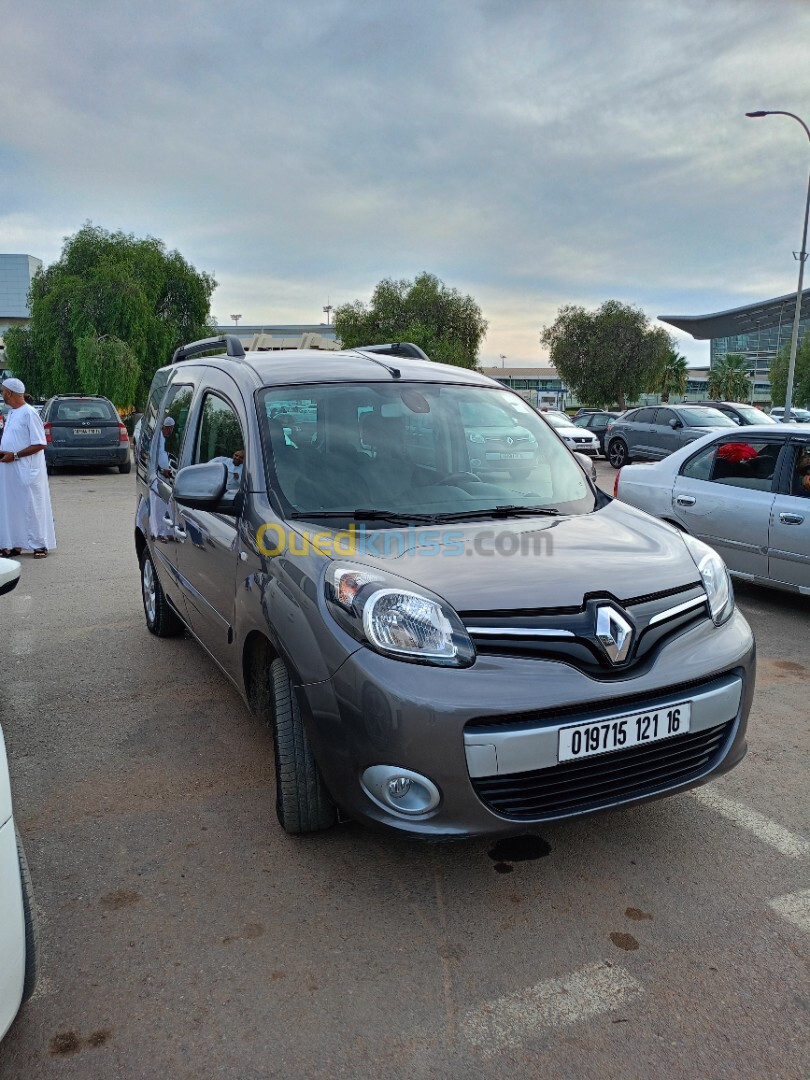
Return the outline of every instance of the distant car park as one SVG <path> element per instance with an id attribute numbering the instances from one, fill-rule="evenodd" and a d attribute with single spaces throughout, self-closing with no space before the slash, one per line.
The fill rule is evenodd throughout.
<path id="1" fill-rule="evenodd" d="M 730 418 L 739 426 L 770 424 L 778 422 L 776 418 L 770 416 L 756 406 L 744 403 L 708 400 L 696 403 L 690 403 L 690 407 L 694 405 L 701 407 L 714 408 Z"/>
<path id="2" fill-rule="evenodd" d="M 810 425 L 763 425 L 733 432 L 720 430 L 676 451 L 659 463 L 625 467 L 618 472 L 613 493 L 621 500 L 665 520 L 714 548 L 722 557 L 731 573 L 744 580 L 810 595 Z"/>
<path id="3" fill-rule="evenodd" d="M 776 407 L 771 409 L 770 416 L 775 420 L 780 423 L 790 422 L 795 423 L 805 423 L 810 422 L 810 411 L 799 408 L 792 408 L 790 414 L 791 418 L 789 422 L 785 418 L 785 411 L 784 407 Z"/>
<path id="4" fill-rule="evenodd" d="M 619 412 L 599 410 L 590 410 L 582 412 L 574 418 L 574 424 L 587 430 L 598 439 L 600 452 L 604 457 L 606 453 L 605 446 L 605 438 L 609 425 L 621 415 Z"/>
<path id="5" fill-rule="evenodd" d="M 550 410 L 542 413 L 543 418 L 552 426 L 570 449 L 576 452 L 594 457 L 600 453 L 600 444 L 596 435 L 574 424 L 573 419 L 561 412 L 554 410 Z"/>
<path id="6" fill-rule="evenodd" d="M 659 460 L 688 443 L 700 438 L 715 428 L 734 428 L 738 426 L 733 419 L 718 410 L 703 406 L 665 405 L 661 406 L 648 406 L 630 410 L 612 422 L 606 439 L 608 458 L 613 466 L 618 469 L 635 460 Z"/>

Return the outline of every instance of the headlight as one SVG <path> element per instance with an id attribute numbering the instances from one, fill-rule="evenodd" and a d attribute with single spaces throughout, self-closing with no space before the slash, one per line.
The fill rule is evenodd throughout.
<path id="1" fill-rule="evenodd" d="M 472 432 L 468 434 L 468 439 L 473 443 L 485 443 L 485 437 L 480 433 L 476 432 Z"/>
<path id="2" fill-rule="evenodd" d="M 456 612 L 441 599 L 425 591 L 414 591 L 414 585 L 388 573 L 365 567 L 334 564 L 328 569 L 325 583 L 327 604 L 336 621 L 354 637 L 383 655 L 403 660 L 443 666 L 466 667 L 475 661 L 475 651 L 472 642 Z"/>
<path id="3" fill-rule="evenodd" d="M 700 573 L 708 598 L 712 617 L 715 624 L 720 625 L 728 619 L 734 610 L 734 598 L 732 584 L 725 564 L 722 559 L 711 547 L 687 534 L 681 533 L 683 539 Z"/>

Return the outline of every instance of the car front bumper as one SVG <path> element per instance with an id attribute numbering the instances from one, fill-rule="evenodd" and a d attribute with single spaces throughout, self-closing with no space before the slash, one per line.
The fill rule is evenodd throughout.
<path id="1" fill-rule="evenodd" d="M 468 669 L 446 669 L 391 661 L 365 647 L 351 654 L 332 679 L 299 687 L 299 697 L 310 740 L 326 785 L 340 807 L 356 819 L 431 839 L 519 833 L 536 824 L 634 804 L 689 789 L 735 766 L 746 753 L 745 731 L 755 682 L 755 645 L 744 616 L 737 612 L 719 629 L 708 619 L 669 639 L 644 673 L 622 679 L 596 680 L 568 663 L 551 660 L 483 655 Z M 640 712 L 687 700 L 692 701 L 693 733 L 649 744 L 662 749 L 662 759 L 687 754 L 686 769 L 648 761 L 641 769 L 633 752 L 620 750 L 586 759 L 596 763 L 585 798 L 571 797 L 572 785 L 582 781 L 555 760 L 559 727 Z M 437 806 L 416 817 L 387 808 L 362 784 L 365 771 L 373 766 L 391 766 L 429 779 L 440 794 Z M 536 814 L 531 807 L 538 786 L 556 788 L 564 797 L 540 798 Z M 638 782 L 621 784 L 610 777 L 625 766 Z M 606 763 L 607 773 L 594 775 Z"/>

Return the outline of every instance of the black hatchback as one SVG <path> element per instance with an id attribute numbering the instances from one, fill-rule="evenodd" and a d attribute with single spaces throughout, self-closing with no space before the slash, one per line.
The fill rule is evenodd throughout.
<path id="1" fill-rule="evenodd" d="M 46 402 L 41 415 L 46 435 L 45 459 L 48 470 L 63 466 L 87 466 L 91 465 L 117 467 L 121 473 L 130 473 L 131 467 L 129 435 L 112 402 L 100 396 L 59 395 Z"/>

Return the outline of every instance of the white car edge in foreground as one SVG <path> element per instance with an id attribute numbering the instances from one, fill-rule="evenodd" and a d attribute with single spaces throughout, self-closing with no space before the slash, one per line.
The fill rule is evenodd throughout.
<path id="1" fill-rule="evenodd" d="M 13 816 L 10 782 L 4 738 L 0 729 L 0 1039 L 4 1036 L 14 1019 L 21 1005 L 33 992 L 36 982 L 37 958 L 37 931 L 30 877 L 25 856 Z M 13 560 L 0 558 L 0 594 L 11 591 L 16 585 L 20 574 L 20 564 Z"/>

